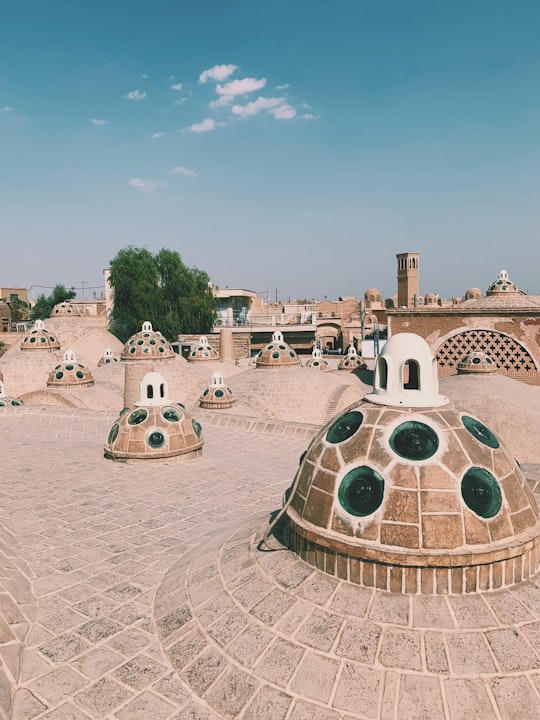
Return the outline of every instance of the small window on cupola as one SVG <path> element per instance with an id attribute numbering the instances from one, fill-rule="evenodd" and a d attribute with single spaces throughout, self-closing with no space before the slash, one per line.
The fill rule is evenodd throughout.
<path id="1" fill-rule="evenodd" d="M 385 358 L 380 357 L 378 361 L 379 375 L 379 385 L 380 389 L 387 389 L 388 375 L 388 367 Z"/>
<path id="2" fill-rule="evenodd" d="M 418 363 L 414 360 L 408 359 L 403 366 L 403 372 L 402 376 L 403 386 L 404 390 L 420 390 L 419 377 L 419 368 Z"/>
<path id="3" fill-rule="evenodd" d="M 147 397 L 148 399 L 152 399 L 154 395 L 153 394 L 153 386 L 152 384 L 148 384 L 147 387 Z"/>

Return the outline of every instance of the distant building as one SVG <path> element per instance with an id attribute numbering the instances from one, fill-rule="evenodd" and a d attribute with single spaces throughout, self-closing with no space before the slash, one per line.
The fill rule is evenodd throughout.
<path id="1" fill-rule="evenodd" d="M 419 292 L 419 253 L 401 253 L 396 255 L 397 263 L 397 271 L 398 307 L 404 307 L 408 308 L 413 307 L 418 304 Z"/>
<path id="2" fill-rule="evenodd" d="M 526 295 L 511 281 L 506 271 L 502 270 L 497 279 L 490 284 L 485 297 L 477 287 L 466 291 L 464 301 L 446 306 L 430 303 L 417 307 L 403 308 L 399 307 L 388 311 L 388 335 L 394 335 L 401 332 L 412 332 L 425 337 L 436 357 L 441 377 L 456 374 L 459 363 L 464 356 L 473 351 L 485 352 L 496 362 L 499 373 L 534 385 L 540 385 L 540 295 Z"/>

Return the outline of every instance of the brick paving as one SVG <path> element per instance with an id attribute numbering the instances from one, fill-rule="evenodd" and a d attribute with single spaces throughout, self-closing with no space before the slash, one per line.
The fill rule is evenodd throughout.
<path id="1" fill-rule="evenodd" d="M 199 412 L 205 439 L 202 458 L 182 463 L 117 464 L 103 458 L 103 447 L 116 413 L 48 408 L 27 408 L 0 415 L 0 443 L 4 464 L 0 479 L 0 719 L 82 720 L 92 718 L 123 720 L 329 720 L 340 718 L 480 720 L 540 718 L 540 583 L 538 578 L 507 590 L 471 596 L 405 596 L 354 586 L 317 571 L 287 551 L 265 552 L 256 548 L 269 513 L 279 507 L 314 428 Z M 526 468 L 531 485 L 540 490 L 539 465 Z"/>

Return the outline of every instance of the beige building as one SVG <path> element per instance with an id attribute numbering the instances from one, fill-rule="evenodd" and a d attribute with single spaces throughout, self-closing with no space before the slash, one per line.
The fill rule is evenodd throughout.
<path id="1" fill-rule="evenodd" d="M 484 297 L 478 287 L 467 290 L 464 301 L 447 306 L 428 304 L 413 308 L 388 310 L 388 325 L 389 335 L 405 332 L 415 333 L 425 338 L 436 356 L 441 377 L 456 374 L 458 365 L 463 356 L 473 351 L 484 351 L 496 362 L 499 373 L 535 385 L 540 385 L 540 296 L 526 294 L 518 289 L 504 269 L 490 285 Z"/>

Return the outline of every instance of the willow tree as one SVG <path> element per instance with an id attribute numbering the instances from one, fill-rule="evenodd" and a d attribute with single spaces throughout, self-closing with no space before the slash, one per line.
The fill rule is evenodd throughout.
<path id="1" fill-rule="evenodd" d="M 211 331 L 216 317 L 214 296 L 210 287 L 210 279 L 207 273 L 197 268 L 190 268 L 185 265 L 177 252 L 162 248 L 155 256 L 148 250 L 130 246 L 119 251 L 110 264 L 109 281 L 114 293 L 113 309 L 111 315 L 111 330 L 123 342 L 140 330 L 143 322 L 148 321 L 170 341 L 176 340 L 179 334 L 206 333 Z"/>

